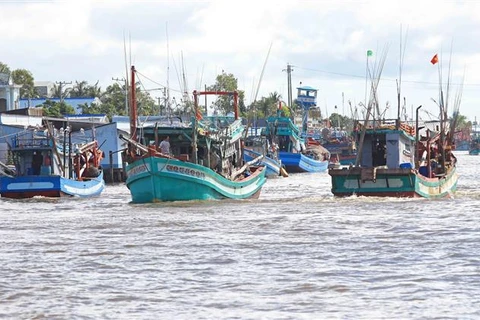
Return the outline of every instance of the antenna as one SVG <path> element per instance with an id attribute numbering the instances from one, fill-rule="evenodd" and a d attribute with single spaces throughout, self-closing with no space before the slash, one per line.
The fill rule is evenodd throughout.
<path id="1" fill-rule="evenodd" d="M 169 76 L 170 67 L 169 62 L 169 45 L 168 26 L 168 20 L 166 23 L 166 31 L 167 49 L 167 84 L 166 82 L 167 90 L 167 94 L 166 96 L 167 102 L 166 104 L 168 112 L 170 113 L 170 95 Z"/>
<path id="2" fill-rule="evenodd" d="M 129 114 L 128 96 L 129 84 L 129 72 L 127 62 L 126 40 L 125 37 L 125 30 L 123 34 L 124 42 L 124 50 L 125 70 L 125 94 L 126 98 L 125 103 L 125 110 L 127 117 Z"/>

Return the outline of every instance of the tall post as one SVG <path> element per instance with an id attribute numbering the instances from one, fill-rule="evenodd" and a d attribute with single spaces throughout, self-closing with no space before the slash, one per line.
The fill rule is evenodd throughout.
<path id="1" fill-rule="evenodd" d="M 207 95 L 205 95 L 205 113 L 208 117 L 208 112 L 207 99 Z M 207 90 L 207 86 L 205 83 L 205 93 Z"/>
<path id="2" fill-rule="evenodd" d="M 238 92 L 236 91 L 235 90 L 233 95 L 234 101 L 234 110 L 235 120 L 237 120 L 239 119 L 239 115 L 238 100 Z"/>
<path id="3" fill-rule="evenodd" d="M 289 64 L 287 64 L 287 77 L 288 95 L 288 103 L 290 108 L 292 108 L 293 104 L 292 95 L 292 90 L 291 77 L 291 73 L 293 70 L 291 65 Z"/>
<path id="4" fill-rule="evenodd" d="M 196 90 L 193 92 L 194 98 L 194 115 L 193 119 L 194 123 L 192 137 L 192 163 L 197 164 L 197 123 L 198 121 L 196 116 L 198 112 L 198 94 Z"/>
<path id="5" fill-rule="evenodd" d="M 419 118 L 419 110 L 422 106 L 421 104 L 416 110 L 416 120 L 415 133 L 416 135 L 415 140 L 415 144 L 414 151 L 415 149 L 414 159 L 414 163 L 416 167 L 419 167 L 415 164 L 417 164 L 417 160 L 416 162 L 417 157 L 419 157 L 418 143 L 419 143 L 419 122 L 418 124 Z"/>
<path id="6" fill-rule="evenodd" d="M 73 168 L 72 161 L 72 131 L 69 126 L 68 128 L 69 138 L 68 160 L 69 170 L 69 179 L 72 179 L 72 166 Z"/>
<path id="7" fill-rule="evenodd" d="M 67 142 L 66 134 L 67 130 L 65 127 L 63 130 L 63 177 L 67 178 L 66 167 L 66 160 L 67 162 L 66 155 L 66 140 Z"/>
<path id="8" fill-rule="evenodd" d="M 65 97 L 64 98 L 63 91 L 63 85 L 67 84 L 71 84 L 73 82 L 69 81 L 71 82 L 60 81 L 55 82 L 59 85 L 59 93 L 60 103 L 62 103 L 63 102 Z"/>
<path id="9" fill-rule="evenodd" d="M 127 116 L 129 115 L 129 111 L 128 98 L 128 79 L 125 79 L 125 111 Z"/>
<path id="10" fill-rule="evenodd" d="M 135 67 L 131 66 L 131 95 L 130 116 L 130 136 L 132 140 L 137 141 L 137 132 L 136 134 L 137 127 L 136 122 L 137 124 L 137 112 L 135 82 Z"/>
<path id="11" fill-rule="evenodd" d="M 159 116 L 163 115 L 161 113 L 161 97 L 157 97 L 159 109 Z"/>

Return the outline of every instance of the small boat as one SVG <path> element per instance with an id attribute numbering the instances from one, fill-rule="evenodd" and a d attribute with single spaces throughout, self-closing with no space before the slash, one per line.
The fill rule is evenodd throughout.
<path id="1" fill-rule="evenodd" d="M 341 165 L 347 165 L 355 163 L 357 153 L 355 141 L 344 131 L 333 130 L 330 128 L 323 128 L 318 136 L 314 137 L 319 143 L 319 144 L 330 152 L 330 163 L 337 163 Z M 309 139 L 312 140 L 311 136 Z"/>
<path id="2" fill-rule="evenodd" d="M 130 191 L 133 203 L 144 203 L 168 201 L 239 199 L 254 198 L 258 197 L 266 180 L 266 170 L 264 166 L 257 166 L 253 164 L 260 159 L 255 159 L 251 162 L 244 162 L 242 155 L 242 142 L 245 128 L 238 115 L 238 92 L 193 92 L 195 115 L 190 123 L 185 125 L 161 125 L 151 129 L 153 134 L 143 136 L 144 144 L 138 143 L 136 135 L 136 120 L 131 121 L 131 138 L 122 138 L 129 142 L 126 157 L 128 164 L 126 168 L 127 174 L 126 184 Z M 198 95 L 232 95 L 234 103 L 235 116 L 202 116 L 198 108 Z M 165 139 L 169 136 L 170 146 L 170 151 L 162 151 L 158 143 L 159 139 Z M 133 94 L 132 99 L 130 116 L 136 119 L 136 102 Z M 132 65 L 132 86 L 135 82 L 135 69 Z M 148 132 L 147 128 L 143 128 L 144 132 Z"/>
<path id="3" fill-rule="evenodd" d="M 471 133 L 471 138 L 468 148 L 469 155 L 479 155 L 480 153 L 480 135 L 477 131 L 477 122 L 475 117 L 474 126 L 474 130 L 472 134 Z"/>
<path id="4" fill-rule="evenodd" d="M 480 153 L 480 138 L 476 137 L 473 137 L 469 145 L 468 151 L 469 155 L 479 155 Z"/>
<path id="5" fill-rule="evenodd" d="M 279 176 L 288 177 L 287 171 L 283 168 L 280 160 L 278 154 L 278 150 L 275 146 L 271 144 L 265 136 L 249 136 L 245 141 L 245 146 L 243 152 L 244 156 L 244 160 L 248 162 L 258 158 L 260 159 L 258 163 L 266 167 L 266 175 L 268 178 L 279 177 Z"/>
<path id="6" fill-rule="evenodd" d="M 100 163 L 104 153 L 98 148 L 97 141 L 76 141 L 72 142 L 72 133 L 66 129 L 62 135 L 56 135 L 50 127 L 44 131 L 36 129 L 28 130 L 21 135 L 15 135 L 12 139 L 9 150 L 10 156 L 14 164 L 14 168 L 5 164 L 0 165 L 0 197 L 19 199 L 39 196 L 44 197 L 57 197 L 66 196 L 87 197 L 99 195 L 105 188 L 103 173 Z"/>
<path id="7" fill-rule="evenodd" d="M 294 124 L 290 118 L 277 116 L 267 118 L 267 127 L 262 129 L 262 135 L 272 135 L 279 148 L 279 158 L 288 173 L 311 172 L 324 172 L 327 170 L 329 161 L 329 152 L 321 146 L 315 145 L 305 144 L 305 140 L 300 135 L 300 129 Z"/>

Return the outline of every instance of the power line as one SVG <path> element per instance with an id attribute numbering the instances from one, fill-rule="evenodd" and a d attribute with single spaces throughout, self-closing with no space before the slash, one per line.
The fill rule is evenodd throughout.
<path id="1" fill-rule="evenodd" d="M 299 67 L 297 66 L 298 69 L 310 71 L 322 73 L 335 75 L 354 78 L 360 78 L 364 79 L 366 75 L 358 75 L 350 74 L 320 70 L 316 69 Z M 434 82 L 423 81 L 411 80 L 403 80 L 402 78 L 402 82 L 412 83 L 423 84 L 438 85 L 438 83 Z M 452 83 L 449 85 L 455 85 L 474 86 L 480 86 L 480 84 L 468 84 Z M 382 78 L 382 80 L 389 81 L 396 81 L 396 79 L 386 78 Z"/>
<path id="2" fill-rule="evenodd" d="M 141 73 L 137 71 L 136 72 L 137 74 L 141 76 L 155 84 L 165 88 L 169 88 L 168 87 L 156 81 L 155 81 Z M 183 93 L 181 90 L 173 89 L 170 88 L 170 90 L 172 90 L 176 92 Z"/>

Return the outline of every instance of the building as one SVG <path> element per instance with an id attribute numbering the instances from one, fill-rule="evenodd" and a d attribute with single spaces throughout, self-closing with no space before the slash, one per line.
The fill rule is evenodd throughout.
<path id="1" fill-rule="evenodd" d="M 19 108 L 19 104 L 20 90 L 21 86 L 13 84 L 12 80 L 9 74 L 4 73 L 0 73 L 0 113 L 3 112 L 17 109 Z"/>
<path id="2" fill-rule="evenodd" d="M 34 84 L 35 89 L 40 98 L 50 98 L 51 96 L 52 90 L 54 87 L 54 83 L 50 81 L 35 81 Z"/>

